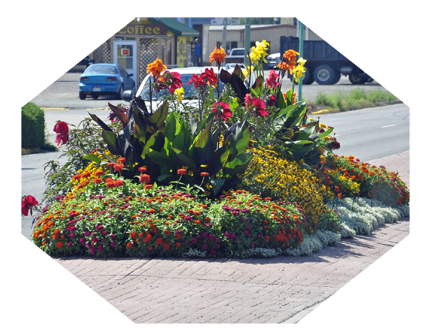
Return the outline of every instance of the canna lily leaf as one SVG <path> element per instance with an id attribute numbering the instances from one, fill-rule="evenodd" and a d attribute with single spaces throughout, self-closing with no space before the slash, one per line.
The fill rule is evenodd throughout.
<path id="1" fill-rule="evenodd" d="M 114 105 L 109 102 L 108 101 L 108 105 L 112 111 L 113 111 L 116 116 L 121 122 L 123 126 L 127 125 L 128 121 L 128 118 L 126 114 L 118 107 Z"/>
<path id="2" fill-rule="evenodd" d="M 99 124 L 99 127 L 100 125 L 102 129 L 108 131 L 113 132 L 111 128 L 95 115 L 90 113 L 89 112 L 90 117 L 98 124 Z"/>
<path id="3" fill-rule="evenodd" d="M 116 134 L 112 131 L 102 130 L 102 136 L 105 142 L 107 143 L 108 149 L 112 154 L 117 155 L 122 155 L 122 152 L 121 154 L 119 143 L 117 139 Z"/>
<path id="4" fill-rule="evenodd" d="M 92 153 L 85 155 L 82 157 L 87 160 L 93 161 L 99 164 L 100 164 L 101 160 L 100 158 Z"/>

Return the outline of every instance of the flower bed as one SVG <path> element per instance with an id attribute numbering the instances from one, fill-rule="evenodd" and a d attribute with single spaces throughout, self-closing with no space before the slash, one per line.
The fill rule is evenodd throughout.
<path id="1" fill-rule="evenodd" d="M 110 126 L 91 113 L 77 128 L 69 129 L 66 123 L 59 121 L 54 129 L 57 134 L 57 143 L 65 146 L 69 161 L 61 168 L 57 162 L 47 162 L 47 185 L 44 208 L 30 196 L 24 196 L 22 203 L 23 215 L 38 209 L 32 241 L 51 256 L 138 257 L 216 257 L 241 258 L 254 256 L 269 257 L 280 255 L 305 255 L 318 251 L 327 245 L 336 245 L 342 237 L 353 237 L 359 234 L 368 234 L 379 225 L 394 222 L 409 214 L 409 191 L 397 174 L 361 162 L 353 156 L 340 157 L 332 152 L 341 146 L 332 133 L 334 128 L 308 117 L 305 104 L 296 98 L 294 87 L 305 71 L 305 60 L 292 50 L 285 52 L 278 74 L 273 69 L 265 80 L 262 67 L 268 42 L 257 42 L 250 55 L 251 65 L 244 72 L 237 66 L 232 73 L 220 69 L 225 54 L 222 49 L 215 49 L 209 61 L 216 63 L 218 72 L 208 68 L 187 83 L 194 86 L 199 99 L 198 106 L 192 107 L 183 103 L 183 83 L 178 73 L 168 71 L 159 59 L 149 65 L 147 71 L 151 76 L 151 91 L 165 93 L 165 101 L 156 109 L 139 97 L 131 101 L 129 107 L 111 105 Z M 293 87 L 285 94 L 281 93 L 282 80 L 288 72 L 293 76 Z M 219 90 L 221 80 L 225 85 L 224 90 Z"/>

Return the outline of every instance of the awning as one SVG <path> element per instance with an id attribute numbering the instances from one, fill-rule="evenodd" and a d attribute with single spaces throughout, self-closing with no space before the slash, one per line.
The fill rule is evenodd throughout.
<path id="1" fill-rule="evenodd" d="M 149 21 L 156 24 L 162 24 L 166 26 L 167 26 L 168 30 L 175 34 L 176 36 L 193 37 L 197 37 L 199 36 L 199 32 L 181 23 L 174 18 L 148 18 Z"/>

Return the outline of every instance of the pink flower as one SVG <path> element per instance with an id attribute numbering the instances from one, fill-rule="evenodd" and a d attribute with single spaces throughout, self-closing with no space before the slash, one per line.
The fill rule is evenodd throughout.
<path id="1" fill-rule="evenodd" d="M 58 147 L 62 141 L 64 145 L 68 140 L 68 133 L 69 129 L 67 124 L 66 123 L 62 121 L 58 121 L 54 127 L 53 131 L 57 133 L 55 143 L 56 141 Z"/>
<path id="2" fill-rule="evenodd" d="M 277 88 L 279 85 L 279 74 L 277 74 L 275 70 L 271 70 L 270 69 L 268 78 L 266 80 L 266 86 L 269 88 Z"/>
<path id="3" fill-rule="evenodd" d="M 225 121 L 229 120 L 227 119 L 232 116 L 232 113 L 230 109 L 229 105 L 223 102 L 215 102 L 213 105 L 212 111 L 216 113 L 218 118 L 220 114 Z"/>

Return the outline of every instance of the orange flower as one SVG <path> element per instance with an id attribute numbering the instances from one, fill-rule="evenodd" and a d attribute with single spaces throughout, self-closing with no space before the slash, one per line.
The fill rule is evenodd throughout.
<path id="1" fill-rule="evenodd" d="M 57 242 L 56 246 L 58 247 L 56 248 L 61 248 L 63 246 L 63 242 L 59 241 L 60 242 Z"/>
<path id="2" fill-rule="evenodd" d="M 216 46 L 214 50 L 210 55 L 210 62 L 211 64 L 214 60 L 217 64 L 219 68 L 221 64 L 221 63 L 225 61 L 225 58 L 227 55 L 224 50 L 225 49 L 218 49 Z"/>
<path id="3" fill-rule="evenodd" d="M 104 171 L 102 170 L 99 170 L 95 171 L 94 175 L 96 176 L 100 176 L 104 174 Z"/>
<path id="4" fill-rule="evenodd" d="M 125 159 L 127 158 L 122 157 L 118 158 L 117 162 L 118 160 L 118 163 L 123 163 L 127 160 Z"/>
<path id="5" fill-rule="evenodd" d="M 131 249 L 132 247 L 133 249 L 133 243 L 132 242 L 128 242 L 127 244 L 127 248 Z"/>
<path id="6" fill-rule="evenodd" d="M 153 188 L 153 185 L 152 184 L 148 184 L 144 186 L 144 189 L 149 189 Z"/>
<path id="7" fill-rule="evenodd" d="M 146 170 L 146 167 L 139 167 L 138 170 L 140 172 L 146 172 L 147 168 Z"/>
<path id="8" fill-rule="evenodd" d="M 104 181 L 100 178 L 94 178 L 93 181 L 95 184 L 98 184 L 103 182 Z"/>
<path id="9" fill-rule="evenodd" d="M 140 174 L 140 179 L 141 183 L 148 183 L 152 180 L 150 180 L 150 176 L 146 174 L 142 174 L 141 176 Z"/>
<path id="10" fill-rule="evenodd" d="M 121 172 L 124 167 L 124 164 L 120 163 L 116 164 L 113 166 L 113 167 L 115 171 L 120 172 Z"/>
<path id="11" fill-rule="evenodd" d="M 163 243 L 162 237 L 161 239 L 160 237 L 156 239 L 156 243 L 160 245 Z"/>
<path id="12" fill-rule="evenodd" d="M 163 71 L 167 69 L 167 66 L 164 65 L 162 61 L 157 56 L 157 59 L 153 62 L 148 65 L 146 71 L 149 75 L 150 73 L 152 77 L 157 78 Z"/>
<path id="13" fill-rule="evenodd" d="M 181 244 L 179 242 L 175 242 L 177 243 L 175 244 L 177 248 L 180 248 Z"/>
<path id="14" fill-rule="evenodd" d="M 130 235 L 131 238 L 135 238 L 137 234 L 135 233 L 137 232 L 131 232 Z"/>
<path id="15" fill-rule="evenodd" d="M 201 224 L 200 223 L 200 220 L 196 220 L 193 222 L 197 225 Z"/>
<path id="16" fill-rule="evenodd" d="M 204 176 L 209 176 L 209 173 L 205 172 L 201 172 L 201 174 L 199 175 Z"/>
<path id="17" fill-rule="evenodd" d="M 181 175 L 186 175 L 187 174 L 187 170 L 185 169 L 179 169 L 178 168 L 177 173 Z"/>

